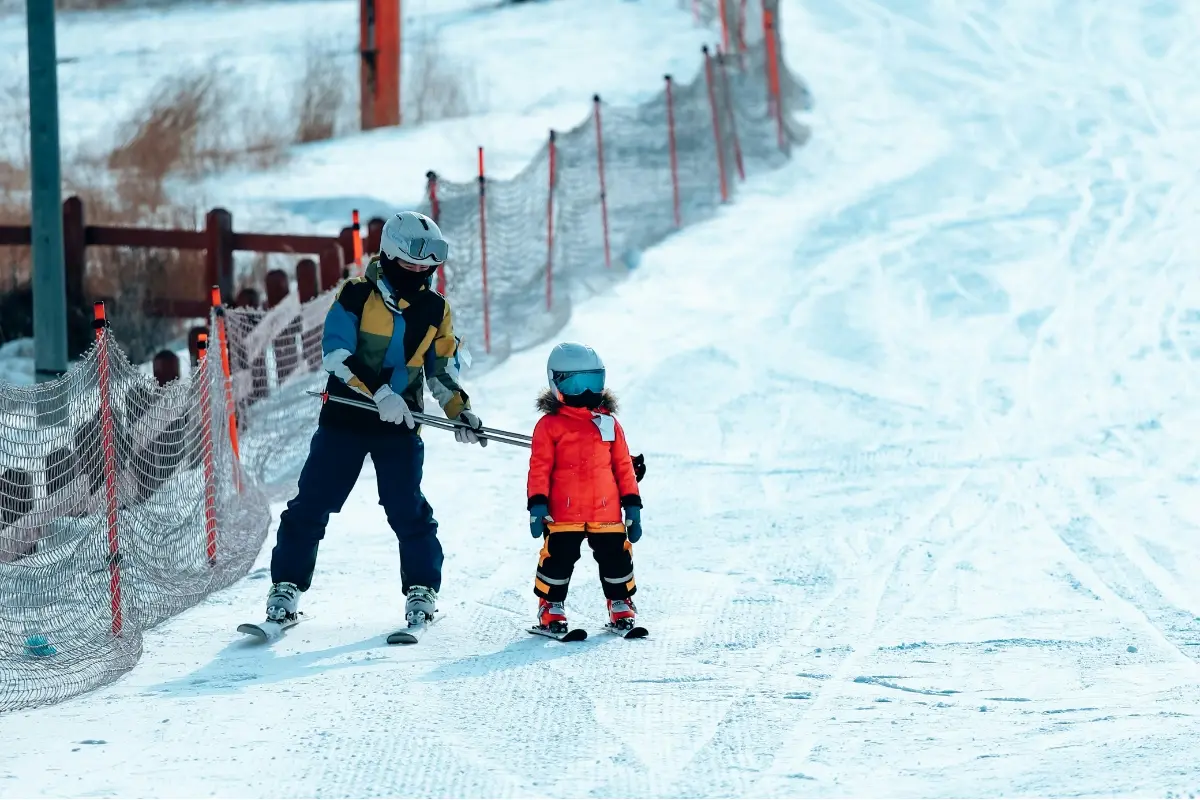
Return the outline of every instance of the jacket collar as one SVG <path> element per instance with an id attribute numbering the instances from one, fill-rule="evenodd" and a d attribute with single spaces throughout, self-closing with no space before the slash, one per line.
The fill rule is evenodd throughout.
<path id="1" fill-rule="evenodd" d="M 371 259 L 366 268 L 364 274 L 366 278 L 380 295 L 386 307 L 395 314 L 400 314 L 402 310 L 411 306 L 409 301 L 397 295 L 384 276 L 377 256 Z"/>

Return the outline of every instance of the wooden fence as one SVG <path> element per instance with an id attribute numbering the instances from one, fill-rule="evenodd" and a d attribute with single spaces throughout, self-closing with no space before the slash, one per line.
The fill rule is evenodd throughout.
<path id="1" fill-rule="evenodd" d="M 336 285 L 354 259 L 353 228 L 348 226 L 337 236 L 252 233 L 234 231 L 231 212 L 217 207 L 205 214 L 205 227 L 201 230 L 158 229 L 135 227 L 87 225 L 82 199 L 72 196 L 63 203 L 64 255 L 68 301 L 72 304 L 90 304 L 85 289 L 88 247 L 154 248 L 205 252 L 205 280 L 195 289 L 187 287 L 150 299 L 145 312 L 157 316 L 183 318 L 207 317 L 211 308 L 210 287 L 219 286 L 224 297 L 235 298 L 234 252 L 280 253 L 304 256 L 296 263 L 295 278 L 302 303 Z M 284 271 L 276 269 L 266 275 L 266 307 L 272 307 L 289 293 L 290 279 Z M 32 237 L 31 226 L 0 225 L 0 246 L 31 246 Z M 383 219 L 371 219 L 364 237 L 365 253 L 377 252 Z"/>

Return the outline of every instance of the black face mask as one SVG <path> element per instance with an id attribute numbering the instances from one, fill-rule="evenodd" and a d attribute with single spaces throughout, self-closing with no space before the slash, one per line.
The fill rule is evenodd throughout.
<path id="1" fill-rule="evenodd" d="M 563 404 L 571 407 L 593 409 L 598 408 L 603 402 L 603 394 L 589 390 L 585 390 L 584 392 L 574 395 L 563 395 Z"/>
<path id="2" fill-rule="evenodd" d="M 410 295 L 426 285 L 437 267 L 433 267 L 419 272 L 414 272 L 404 268 L 394 261 L 387 259 L 381 259 L 381 264 L 383 276 L 396 295 L 403 297 Z"/>

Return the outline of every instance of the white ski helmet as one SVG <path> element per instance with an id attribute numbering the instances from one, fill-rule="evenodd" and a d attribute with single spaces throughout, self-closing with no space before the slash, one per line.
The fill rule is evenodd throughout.
<path id="1" fill-rule="evenodd" d="M 565 342 L 555 346 L 549 356 L 547 363 L 547 376 L 551 389 L 565 396 L 577 396 L 589 391 L 598 395 L 604 390 L 606 371 L 604 363 L 600 357 L 591 347 L 579 343 Z"/>
<path id="2" fill-rule="evenodd" d="M 428 217 L 418 212 L 402 211 L 390 217 L 384 224 L 380 239 L 380 251 L 383 256 L 403 264 L 421 267 L 437 267 L 445 262 L 448 252 L 448 245 L 436 223 Z"/>

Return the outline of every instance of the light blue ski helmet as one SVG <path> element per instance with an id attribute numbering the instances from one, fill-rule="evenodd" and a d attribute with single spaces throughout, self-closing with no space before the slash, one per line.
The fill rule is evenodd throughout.
<path id="1" fill-rule="evenodd" d="M 597 395 L 604 391 L 606 372 L 604 362 L 592 348 L 582 344 L 573 342 L 564 342 L 555 346 L 549 356 L 547 363 L 547 375 L 550 388 L 566 397 L 579 396 L 589 391 Z"/>

